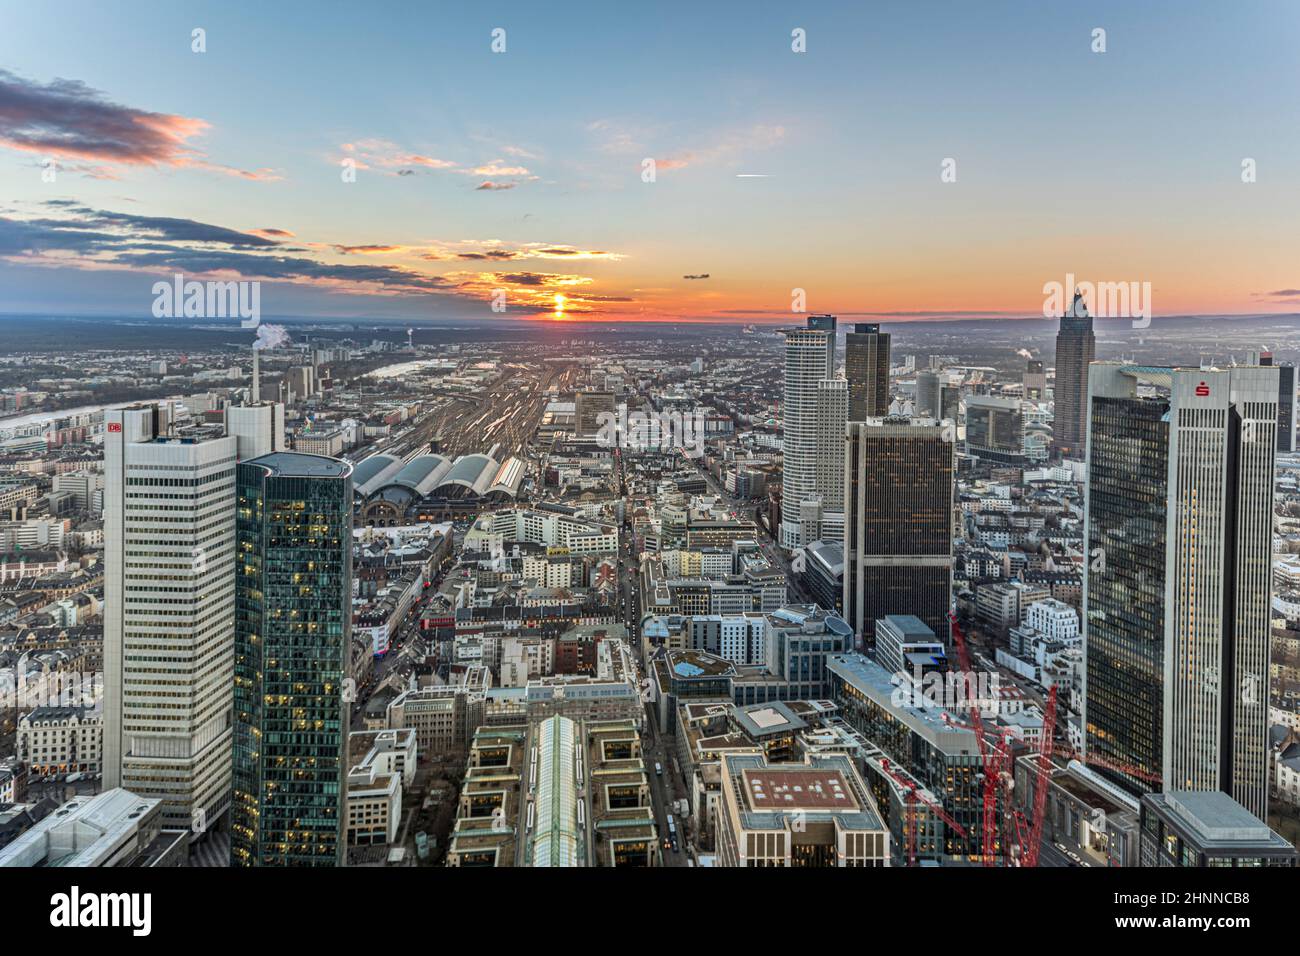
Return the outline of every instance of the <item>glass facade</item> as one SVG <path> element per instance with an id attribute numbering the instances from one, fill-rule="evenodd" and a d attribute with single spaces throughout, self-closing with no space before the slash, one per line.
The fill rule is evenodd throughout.
<path id="1" fill-rule="evenodd" d="M 843 616 L 868 645 L 873 641 L 875 621 L 890 614 L 916 614 L 938 635 L 948 635 L 947 617 L 951 608 L 951 562 L 953 525 L 954 447 L 942 425 L 914 424 L 907 418 L 883 418 L 864 424 L 852 423 L 848 430 L 848 456 L 846 477 Z"/>
<path id="2" fill-rule="evenodd" d="M 1089 474 L 1090 506 L 1087 549 L 1089 557 L 1087 614 L 1086 748 L 1094 770 L 1137 794 L 1151 789 L 1162 773 L 1162 676 L 1165 636 L 1166 511 L 1168 495 L 1169 402 L 1161 400 L 1131 400 L 1094 397 Z"/>
<path id="3" fill-rule="evenodd" d="M 846 335 L 845 370 L 849 392 L 849 420 L 856 421 L 888 414 L 890 400 L 890 334 L 880 332 L 879 324 L 856 324 Z"/>
<path id="4" fill-rule="evenodd" d="M 321 457 L 280 452 L 239 464 L 237 478 L 237 573 L 234 684 L 234 754 L 231 861 L 234 866 L 334 866 L 342 864 L 345 852 L 343 809 L 349 711 L 344 690 L 350 633 L 352 499 L 351 465 Z"/>

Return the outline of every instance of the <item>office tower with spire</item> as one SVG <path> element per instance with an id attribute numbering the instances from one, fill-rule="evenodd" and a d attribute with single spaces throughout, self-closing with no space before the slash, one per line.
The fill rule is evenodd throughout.
<path id="1" fill-rule="evenodd" d="M 1086 452 L 1089 365 L 1095 360 L 1096 344 L 1092 318 L 1080 292 L 1076 291 L 1072 303 L 1061 318 L 1056 341 L 1053 426 L 1053 450 L 1066 457 L 1081 459 Z"/>
<path id="2" fill-rule="evenodd" d="M 834 377 L 835 359 L 836 317 L 829 315 L 810 315 L 804 328 L 785 329 L 785 370 L 782 409 L 783 463 L 780 543 L 787 549 L 799 548 L 814 540 L 820 529 L 804 529 L 801 513 L 803 503 L 817 496 L 817 473 L 819 382 Z"/>
<path id="3" fill-rule="evenodd" d="M 856 323 L 845 337 L 845 376 L 848 383 L 849 399 L 848 420 L 858 421 L 888 414 L 890 399 L 890 334 L 881 332 L 878 324 Z"/>
<path id="4" fill-rule="evenodd" d="M 955 455 L 953 424 L 898 416 L 849 423 L 847 430 L 843 605 L 845 618 L 866 646 L 872 645 L 876 620 L 892 614 L 914 614 L 938 635 L 948 635 L 947 617 L 951 607 Z"/>
<path id="5" fill-rule="evenodd" d="M 234 619 L 235 481 L 236 438 L 223 435 L 220 426 L 175 429 L 166 406 L 142 405 L 105 411 L 104 789 L 123 787 L 141 796 L 161 799 L 165 826 L 199 833 L 215 825 L 229 805 L 231 753 L 231 654 Z"/>
<path id="6" fill-rule="evenodd" d="M 1272 516 L 1279 373 L 1273 368 L 1198 369 L 1139 367 L 1107 362 L 1092 365 L 1089 384 L 1089 430 L 1085 516 L 1087 558 L 1084 581 L 1085 692 L 1083 717 L 1085 758 L 1095 770 L 1136 795 L 1149 791 L 1222 789 L 1262 819 L 1267 815 L 1268 772 L 1267 723 L 1270 634 Z"/>
<path id="7" fill-rule="evenodd" d="M 346 758 L 350 711 L 346 680 L 351 626 L 352 466 L 343 461 L 293 452 L 278 452 L 238 463 L 237 472 L 237 535 L 233 718 L 233 792 L 231 804 L 231 864 L 237 866 L 338 866 L 344 862 Z"/>

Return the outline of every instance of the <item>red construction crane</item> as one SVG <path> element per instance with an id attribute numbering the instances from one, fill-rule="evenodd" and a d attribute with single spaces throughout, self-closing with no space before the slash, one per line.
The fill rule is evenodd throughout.
<path id="1" fill-rule="evenodd" d="M 1034 805 L 1030 816 L 1015 808 L 1010 791 L 1013 781 L 1013 755 L 1010 731 L 1005 728 L 986 730 L 977 700 L 969 700 L 969 721 L 977 739 L 984 776 L 983 789 L 983 823 L 982 858 L 984 866 L 994 866 L 1001 856 L 1007 865 L 1036 866 L 1040 850 L 1047 784 L 1050 779 L 1051 759 L 1054 743 L 1057 692 L 1055 686 L 1050 689 L 1045 709 L 1037 763 L 1033 772 L 1039 776 L 1034 795 Z M 969 649 L 954 612 L 949 614 L 950 626 L 961 669 L 966 676 L 973 675 Z M 1006 818 L 1007 839 L 999 846 L 999 822 L 998 803 L 999 791 L 1004 789 L 1003 807 Z M 985 737 L 991 734 L 995 739 L 991 744 Z"/>
<path id="2" fill-rule="evenodd" d="M 967 831 L 939 804 L 921 795 L 918 791 L 918 784 L 913 780 L 906 778 L 892 767 L 888 759 L 881 758 L 879 762 L 882 770 L 901 787 L 905 788 L 905 801 L 909 808 L 913 808 L 917 802 L 924 804 L 964 839 Z M 909 866 L 915 866 L 917 857 L 916 851 L 918 823 L 915 812 L 910 812 L 911 822 L 909 827 L 905 819 L 905 826 L 907 830 Z"/>
<path id="3" fill-rule="evenodd" d="M 982 844 L 981 853 L 983 864 L 991 867 L 995 863 L 997 843 L 997 826 L 996 813 L 997 791 L 1002 771 L 1002 760 L 997 748 L 991 749 L 986 741 L 983 721 L 978 701 L 972 699 L 969 703 L 969 721 L 977 742 L 982 770 L 984 775 L 983 788 Z M 949 614 L 953 642 L 958 654 L 959 665 L 964 676 L 973 674 L 969 650 L 954 613 Z"/>
<path id="4" fill-rule="evenodd" d="M 1017 832 L 1022 835 L 1020 842 L 1021 851 L 1019 865 L 1029 867 L 1037 866 L 1041 843 L 1047 791 L 1049 787 L 1057 702 L 1057 689 L 1055 685 L 1050 688 L 1045 708 L 1038 759 L 1034 772 L 1037 776 L 1034 786 L 1034 802 L 1031 816 L 1023 828 L 1021 824 L 1024 815 L 1017 811 Z"/>

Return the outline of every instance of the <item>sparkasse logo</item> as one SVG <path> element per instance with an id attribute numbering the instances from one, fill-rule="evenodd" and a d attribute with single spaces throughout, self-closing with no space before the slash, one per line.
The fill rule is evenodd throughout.
<path id="1" fill-rule="evenodd" d="M 68 893 L 56 893 L 51 898 L 50 924 L 54 927 L 74 928 L 79 927 L 130 927 L 136 937 L 148 936 L 151 931 L 151 893 L 80 893 L 79 887 L 74 885 Z"/>

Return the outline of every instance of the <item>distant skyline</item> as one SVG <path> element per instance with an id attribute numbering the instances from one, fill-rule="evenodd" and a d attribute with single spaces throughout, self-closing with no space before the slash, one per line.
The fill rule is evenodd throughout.
<path id="1" fill-rule="evenodd" d="M 1155 316 L 1300 312 L 1300 130 L 1295 122 L 1300 70 L 1294 47 L 1300 4 L 1277 0 L 1233 6 L 1210 2 L 1045 4 L 1026 2 L 833 4 L 802 11 L 781 3 L 706 4 L 426 5 L 139 3 L 132 18 L 102 3 L 6 4 L 0 55 L 0 313 L 150 315 L 153 283 L 181 272 L 192 278 L 260 280 L 266 316 L 461 320 L 493 317 L 493 294 L 503 289 L 509 317 L 548 319 L 790 322 L 793 290 L 803 289 L 806 310 L 897 321 L 916 316 L 1041 316 L 1046 282 L 1150 282 Z M 806 52 L 791 51 L 794 29 L 806 30 Z M 947 159 L 955 160 L 956 182 L 940 181 Z M 1095 28 L 1105 29 L 1105 53 L 1093 52 Z"/>

